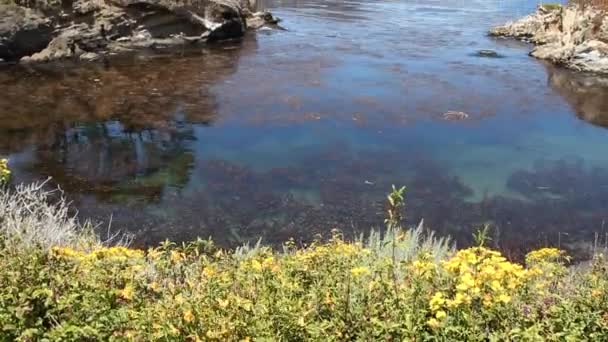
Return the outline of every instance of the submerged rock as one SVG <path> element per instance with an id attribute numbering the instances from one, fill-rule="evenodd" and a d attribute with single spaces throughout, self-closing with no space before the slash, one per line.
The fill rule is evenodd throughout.
<path id="1" fill-rule="evenodd" d="M 247 18 L 251 18 L 256 28 L 272 22 L 274 18 L 270 13 L 252 14 L 251 10 L 256 4 L 248 0 L 194 0 L 187 2 L 175 0 L 76 0 L 72 2 L 52 3 L 46 4 L 44 9 L 39 11 L 41 5 L 37 3 L 26 3 L 33 8 L 15 5 L 0 5 L 0 58 L 10 61 L 41 62 L 65 58 L 73 58 L 90 61 L 99 59 L 103 54 L 115 53 L 144 48 L 156 48 L 238 38 L 245 34 L 247 27 Z"/>
<path id="2" fill-rule="evenodd" d="M 564 7 L 560 6 L 540 6 L 536 12 L 523 18 L 492 29 L 489 33 L 494 36 L 512 37 L 530 42 L 536 45 L 530 54 L 536 58 L 543 59 L 577 70 L 604 73 L 608 73 L 608 17 L 604 11 L 589 6 L 581 7 L 574 5 Z"/>
<path id="3" fill-rule="evenodd" d="M 454 111 L 449 111 L 445 113 L 442 116 L 444 120 L 449 121 L 455 121 L 466 120 L 469 118 L 469 114 L 465 113 L 466 112 Z"/>
<path id="4" fill-rule="evenodd" d="M 498 58 L 503 57 L 496 52 L 496 51 L 488 49 L 480 49 L 482 50 L 478 50 L 475 55 L 478 57 L 493 58 Z"/>

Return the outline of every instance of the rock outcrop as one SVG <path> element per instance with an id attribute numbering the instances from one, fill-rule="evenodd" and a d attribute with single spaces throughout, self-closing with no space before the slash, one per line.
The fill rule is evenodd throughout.
<path id="1" fill-rule="evenodd" d="M 606 12 L 593 7 L 581 7 L 573 5 L 565 7 L 557 6 L 546 7 L 540 6 L 536 12 L 523 18 L 492 29 L 490 34 L 494 36 L 512 37 L 532 43 L 536 45 L 530 54 L 535 57 L 553 62 L 576 70 L 603 73 L 608 73 L 608 18 Z"/>
<path id="2" fill-rule="evenodd" d="M 47 19 L 41 14 L 31 9 L 13 5 L 0 5 L 0 58 L 6 60 L 13 60 L 25 55 L 30 55 L 45 48 L 52 39 L 52 30 L 51 21 Z"/>
<path id="3" fill-rule="evenodd" d="M 15 0 L 16 4 L 0 5 L 0 60 L 28 62 L 41 62 L 66 58 L 73 58 L 88 61 L 96 60 L 105 54 L 113 54 L 143 48 L 158 48 L 225 40 L 241 37 L 248 29 L 247 20 L 251 20 L 254 28 L 276 23 L 276 19 L 267 13 L 252 13 L 256 3 L 248 0 L 66 0 L 56 2 L 36 2 Z"/>

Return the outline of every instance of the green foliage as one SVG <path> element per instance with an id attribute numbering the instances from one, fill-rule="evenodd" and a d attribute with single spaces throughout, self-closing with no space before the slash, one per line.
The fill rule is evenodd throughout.
<path id="1" fill-rule="evenodd" d="M 387 211 L 387 218 L 385 221 L 389 226 L 393 227 L 398 225 L 403 219 L 402 215 L 400 210 L 405 204 L 404 194 L 406 190 L 406 187 L 396 188 L 395 185 L 392 185 L 392 190 L 387 197 L 388 206 Z"/>
<path id="2" fill-rule="evenodd" d="M 490 236 L 489 235 L 491 225 L 487 223 L 483 225 L 483 226 L 473 233 L 473 238 L 476 246 L 483 247 L 486 242 L 491 240 Z"/>

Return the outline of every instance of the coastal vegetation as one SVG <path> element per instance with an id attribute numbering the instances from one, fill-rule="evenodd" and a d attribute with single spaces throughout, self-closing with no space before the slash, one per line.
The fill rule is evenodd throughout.
<path id="1" fill-rule="evenodd" d="M 608 266 L 603 249 L 594 248 L 590 261 L 574 263 L 564 251 L 549 245 L 528 252 L 521 260 L 509 258 L 490 241 L 489 224 L 474 232 L 471 245 L 458 247 L 450 239 L 438 237 L 421 223 L 416 227 L 406 227 L 406 187 L 394 188 L 387 197 L 385 227 L 351 238 L 327 223 L 327 235 L 305 242 L 289 239 L 277 248 L 258 243 L 227 250 L 210 239 L 198 239 L 183 243 L 166 242 L 146 248 L 134 247 L 127 235 L 105 233 L 90 222 L 78 220 L 60 191 L 48 191 L 49 184 L 12 185 L 8 161 L 3 158 L 0 162 L 0 341 L 403 341 L 608 341 Z M 594 213 L 602 211 L 604 169 L 587 170 L 578 164 L 559 164 L 518 171 L 510 176 L 506 185 L 538 203 L 520 222 L 510 219 L 522 211 L 506 210 L 509 222 L 523 229 L 538 229 L 527 219 L 546 215 L 559 222 L 563 215 L 578 218 L 563 208 L 597 202 Z M 207 177 L 216 177 L 216 191 L 231 194 L 224 207 L 238 199 L 253 201 L 243 184 L 266 184 L 260 180 L 279 178 L 290 184 L 306 184 L 310 170 L 277 170 L 260 175 L 238 165 L 216 160 L 200 164 Z M 441 199 L 434 209 L 443 216 L 460 198 L 450 194 L 468 191 L 456 178 L 443 177 L 441 173 L 425 172 L 432 181 L 412 184 L 433 184 L 438 189 L 426 187 L 426 198 L 413 194 L 418 201 Z M 375 183 L 357 175 L 357 182 L 333 182 L 327 191 L 342 208 L 354 198 L 333 194 L 357 184 L 371 192 Z M 386 164 L 378 155 L 357 166 L 348 161 L 335 174 L 356 174 L 348 171 Z M 176 147 L 160 152 L 170 156 L 168 164 L 192 164 L 191 156 Z M 537 24 L 546 16 L 564 23 L 559 5 L 545 3 L 543 17 L 532 17 Z M 155 190 L 162 189 L 159 175 L 171 173 L 160 167 L 142 182 Z M 91 166 L 80 156 L 87 154 L 93 159 L 102 154 L 116 160 L 118 154 L 85 152 L 68 161 L 74 165 Z M 483 202 L 477 215 L 480 221 L 494 208 L 507 205 L 499 200 Z M 171 182 L 186 183 L 189 168 L 176 167 Z M 163 146 L 180 146 L 184 137 L 163 140 Z M 517 30 L 505 35 L 529 38 L 529 31 Z M 476 207 L 461 205 L 453 213 L 472 211 Z M 258 196 L 257 203 L 266 204 L 276 197 Z M 289 212 L 274 203 L 288 217 L 300 209 L 294 205 Z M 118 194 L 118 182 L 102 186 Z M 150 99 L 142 94 L 137 100 L 150 107 Z M 220 233 L 230 231 L 226 224 L 218 224 Z M 255 215 L 263 209 L 256 208 L 242 215 Z M 151 83 L 141 82 L 144 95 Z M 448 112 L 465 119 L 465 112 Z M 196 100 L 201 86 L 194 82 Z M 194 211 L 197 220 L 204 212 Z M 118 82 L 105 82 L 115 88 Z"/>
<path id="2" fill-rule="evenodd" d="M 599 250 L 591 263 L 572 267 L 563 251 L 551 247 L 530 251 L 522 265 L 508 260 L 499 252 L 486 247 L 487 228 L 477 232 L 474 247 L 456 250 L 448 240 L 436 237 L 422 226 L 412 229 L 402 227 L 406 188 L 394 189 L 387 199 L 387 228 L 381 233 L 376 231 L 347 242 L 339 231 L 332 231 L 331 236 L 302 246 L 290 239 L 279 250 L 257 244 L 225 251 L 210 240 L 198 240 L 178 245 L 170 242 L 145 250 L 130 248 L 120 236 L 101 239 L 90 224 L 82 224 L 68 212 L 65 201 L 55 199 L 38 184 L 0 190 L 0 341 L 324 341 L 422 340 L 433 341 L 498 341 L 502 340 L 555 341 L 605 340 L 608 336 L 608 265 Z"/>

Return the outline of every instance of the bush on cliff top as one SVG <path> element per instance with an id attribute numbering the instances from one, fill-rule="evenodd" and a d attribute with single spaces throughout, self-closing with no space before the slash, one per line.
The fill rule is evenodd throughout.
<path id="1" fill-rule="evenodd" d="M 2 216 L 0 235 L 0 341 L 334 341 L 417 340 L 440 341 L 559 340 L 608 340 L 608 275 L 603 257 L 597 256 L 592 265 L 585 268 L 566 268 L 567 257 L 557 249 L 547 248 L 529 253 L 524 266 L 510 262 L 497 252 L 483 247 L 483 238 L 479 239 L 479 246 L 455 252 L 444 240 L 423 235 L 422 228 L 403 230 L 398 225 L 403 196 L 397 189 L 389 199 L 388 231 L 384 234 L 373 233 L 354 242 L 345 242 L 336 231 L 330 240 L 301 248 L 288 241 L 280 252 L 261 246 L 240 248 L 231 252 L 217 248 L 212 242 L 200 240 L 181 245 L 166 243 L 146 251 L 105 245 L 89 233 L 74 233 L 74 224 L 64 211 L 48 219 L 40 210 L 24 210 L 0 200 Z M 37 195 L 39 186 L 11 194 L 2 189 L 0 198 Z M 41 232 L 41 225 L 47 218 L 59 237 L 53 240 Z M 23 205 L 48 205 L 30 198 L 20 200 Z M 20 229 L 6 229 L 6 222 L 19 223 Z"/>

